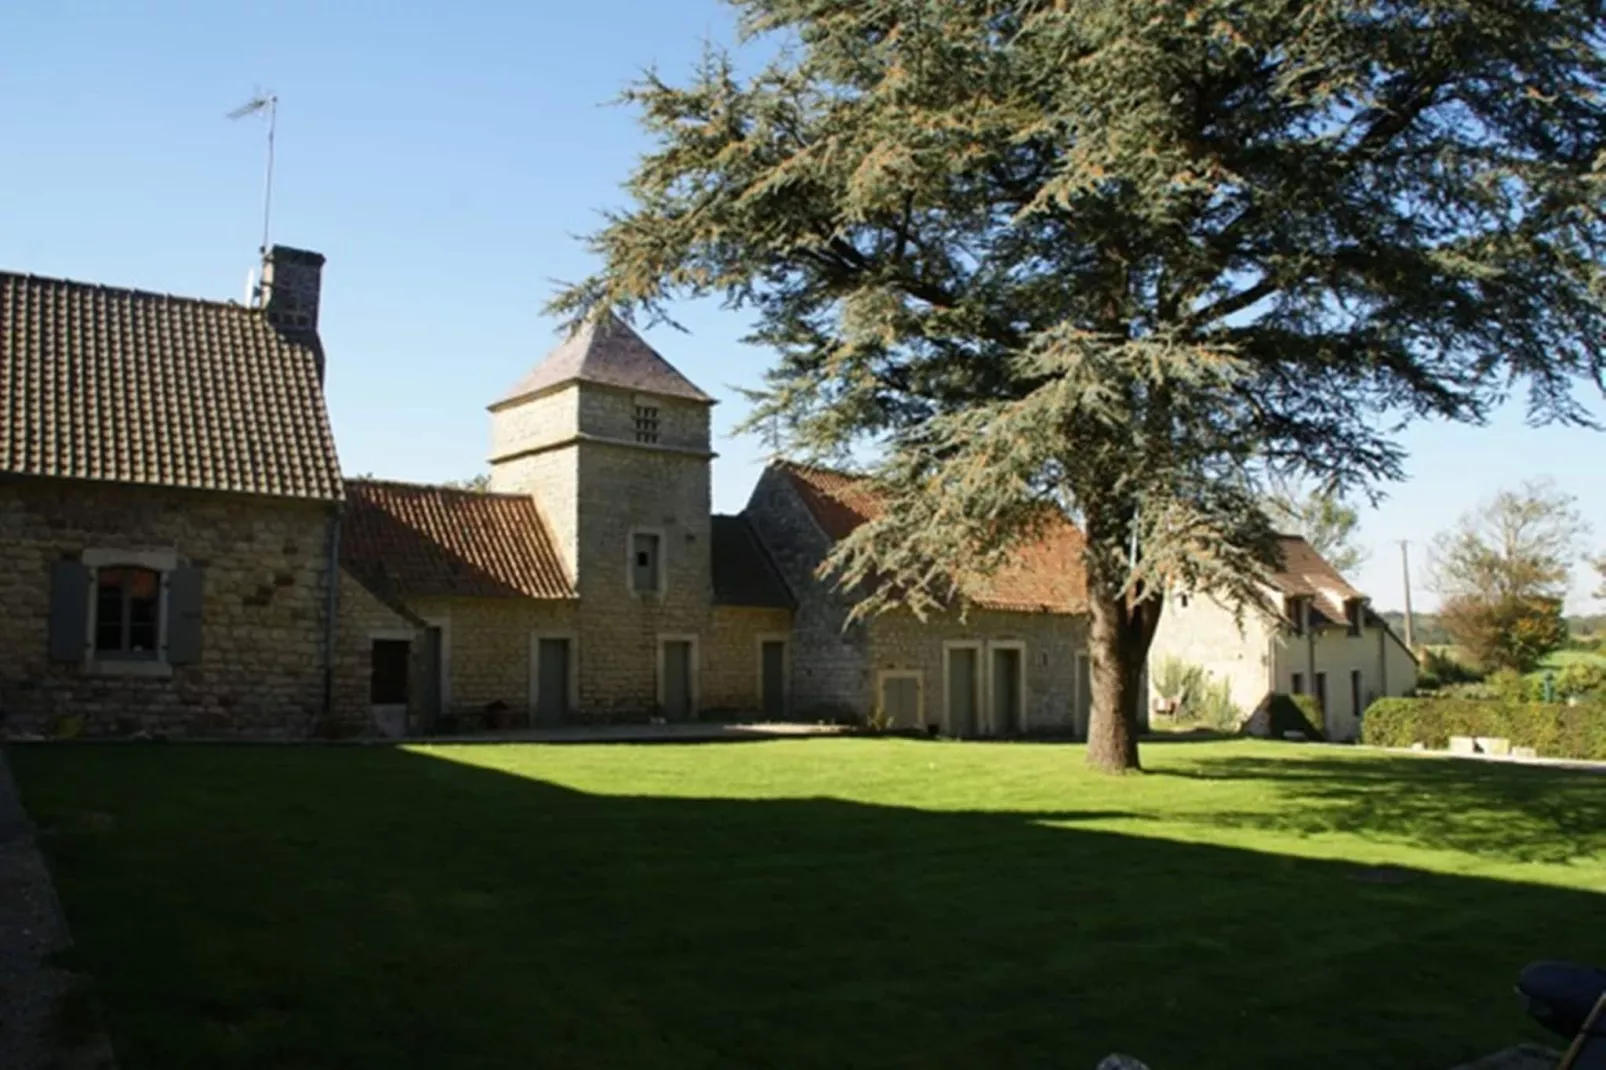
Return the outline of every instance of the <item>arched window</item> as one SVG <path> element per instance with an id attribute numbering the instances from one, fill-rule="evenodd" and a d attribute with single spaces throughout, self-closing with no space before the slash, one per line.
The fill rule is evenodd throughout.
<path id="1" fill-rule="evenodd" d="M 128 565 L 101 566 L 96 572 L 95 631 L 95 652 L 97 657 L 141 659 L 156 659 L 159 654 L 162 574 L 154 569 Z"/>

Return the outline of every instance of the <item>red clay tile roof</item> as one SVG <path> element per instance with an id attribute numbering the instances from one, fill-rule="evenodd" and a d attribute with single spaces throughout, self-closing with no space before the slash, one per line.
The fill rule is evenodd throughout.
<path id="1" fill-rule="evenodd" d="M 524 398 L 551 387 L 573 381 L 587 381 L 649 393 L 709 403 L 714 400 L 693 384 L 652 348 L 626 323 L 611 315 L 605 314 L 585 322 L 554 349 L 508 392 L 498 405 Z"/>
<path id="2" fill-rule="evenodd" d="M 1010 563 L 991 576 L 962 579 L 960 586 L 970 603 L 983 608 L 1008 611 L 1074 613 L 1087 611 L 1086 576 L 1082 558 L 1084 547 L 1082 534 L 1068 519 L 1051 525 L 1038 539 L 1018 549 Z M 780 462 L 774 466 L 786 475 L 816 522 L 830 539 L 836 542 L 881 513 L 881 500 L 863 477 L 816 467 Z"/>
<path id="3" fill-rule="evenodd" d="M 1283 566 L 1272 574 L 1273 585 L 1285 595 L 1313 597 L 1313 607 L 1338 622 L 1345 622 L 1345 601 L 1365 597 L 1344 579 L 1304 538 L 1296 535 L 1280 535 L 1278 540 Z"/>
<path id="4" fill-rule="evenodd" d="M 341 498 L 340 470 L 325 405 L 316 336 L 284 334 L 268 324 L 261 311 L 236 305 L 0 271 L 0 473 L 106 481 L 325 500 Z"/>
<path id="5" fill-rule="evenodd" d="M 576 597 L 555 544 L 533 498 L 521 495 L 489 494 L 442 487 L 367 480 L 347 481 L 347 511 L 341 535 L 341 565 L 370 590 L 383 597 L 466 596 L 568 599 Z"/>

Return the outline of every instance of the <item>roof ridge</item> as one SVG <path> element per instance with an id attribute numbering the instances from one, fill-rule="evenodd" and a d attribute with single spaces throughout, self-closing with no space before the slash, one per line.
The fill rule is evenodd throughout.
<path id="1" fill-rule="evenodd" d="M 806 472 L 813 472 L 854 481 L 870 481 L 874 478 L 870 473 L 860 472 L 809 462 L 799 461 L 784 457 L 775 457 L 768 464 L 780 468 Z"/>
<path id="2" fill-rule="evenodd" d="M 146 289 L 129 286 L 118 286 L 61 276 L 42 275 L 30 272 L 13 271 L 0 268 L 0 279 L 10 278 L 29 282 L 71 287 L 127 296 L 133 298 L 178 302 L 251 313 L 255 313 L 261 310 L 231 299 L 211 298 Z"/>
<path id="3" fill-rule="evenodd" d="M 533 500 L 535 496 L 529 493 L 485 490 L 475 490 L 470 488 L 449 486 L 444 484 L 373 477 L 343 477 L 346 486 L 365 485 L 398 487 L 407 489 L 436 491 L 474 497 L 521 500 Z"/>

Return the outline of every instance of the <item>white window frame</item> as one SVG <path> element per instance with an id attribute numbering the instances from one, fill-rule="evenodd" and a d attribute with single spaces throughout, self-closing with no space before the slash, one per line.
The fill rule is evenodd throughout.
<path id="1" fill-rule="evenodd" d="M 579 636 L 576 630 L 535 630 L 530 633 L 528 644 L 529 674 L 528 703 L 528 721 L 533 728 L 536 724 L 537 706 L 540 690 L 539 644 L 542 639 L 565 640 L 569 643 L 568 685 L 567 703 L 571 714 L 579 708 Z"/>
<path id="2" fill-rule="evenodd" d="M 914 679 L 917 684 L 917 727 L 923 729 L 927 723 L 926 706 L 926 693 L 923 670 L 915 669 L 886 669 L 877 671 L 874 700 L 876 709 L 883 709 L 884 683 L 889 679 Z"/>
<path id="3" fill-rule="evenodd" d="M 1013 650 L 1019 653 L 1017 661 L 1017 693 L 1019 698 L 1020 716 L 1019 731 L 1024 734 L 1028 728 L 1029 697 L 1027 687 L 1028 646 L 1024 638 L 1003 640 L 989 640 L 986 645 L 985 664 L 985 714 L 988 735 L 998 735 L 997 711 L 993 709 L 992 699 L 995 692 L 993 686 L 994 664 L 994 652 L 1000 650 Z"/>
<path id="4" fill-rule="evenodd" d="M 663 600 L 668 594 L 668 574 L 667 561 L 669 540 L 664 528 L 642 526 L 629 529 L 625 545 L 626 587 L 633 597 Z M 656 574 L 657 588 L 653 591 L 641 591 L 634 586 L 635 568 L 635 542 L 638 535 L 652 535 L 658 538 L 658 552 Z"/>
<path id="5" fill-rule="evenodd" d="M 178 567 L 177 550 L 125 550 L 93 548 L 82 552 L 81 563 L 89 572 L 83 668 L 86 673 L 98 675 L 171 678 L 174 668 L 168 660 L 168 634 L 170 614 L 169 590 L 171 573 Z M 125 659 L 97 657 L 99 570 L 119 566 L 141 568 L 156 572 L 159 576 L 157 649 L 155 658 Z"/>
<path id="6" fill-rule="evenodd" d="M 701 696 L 700 685 L 701 663 L 699 637 L 696 633 L 659 633 L 656 638 L 655 700 L 660 712 L 665 708 L 665 687 L 666 645 L 671 642 L 686 642 L 690 644 L 689 658 L 691 715 L 695 717 L 700 711 Z"/>
<path id="7" fill-rule="evenodd" d="M 778 642 L 783 645 L 782 668 L 782 696 L 783 714 L 790 714 L 792 705 L 792 642 L 790 633 L 776 632 L 762 632 L 755 635 L 754 656 L 757 688 L 758 710 L 762 715 L 764 698 L 763 653 L 765 644 Z"/>
<path id="8" fill-rule="evenodd" d="M 984 731 L 989 720 L 986 655 L 985 644 L 980 640 L 947 640 L 942 643 L 942 694 L 943 702 L 941 724 L 944 735 L 954 735 L 952 719 L 951 668 L 952 653 L 959 650 L 971 650 L 976 653 L 975 696 L 974 708 L 977 715 L 977 731 Z"/>

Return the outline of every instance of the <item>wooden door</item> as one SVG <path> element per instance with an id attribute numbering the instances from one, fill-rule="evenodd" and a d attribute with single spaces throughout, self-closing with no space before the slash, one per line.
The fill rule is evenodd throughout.
<path id="1" fill-rule="evenodd" d="M 559 726 L 569 719 L 569 697 L 571 686 L 570 641 L 565 638 L 539 638 L 537 645 L 537 694 L 534 723 L 543 727 Z"/>
<path id="2" fill-rule="evenodd" d="M 690 721 L 693 713 L 691 643 L 684 640 L 665 640 L 662 649 L 663 675 L 663 716 L 670 721 Z"/>
<path id="3" fill-rule="evenodd" d="M 947 731 L 954 735 L 967 736 L 975 734 L 979 726 L 979 652 L 972 648 L 955 648 L 948 651 L 948 675 L 947 686 L 948 710 Z"/>
<path id="4" fill-rule="evenodd" d="M 1022 725 L 1021 665 L 1022 651 L 1016 648 L 1000 648 L 991 651 L 991 713 L 992 731 L 997 734 L 1012 734 L 1021 731 Z"/>
<path id="5" fill-rule="evenodd" d="M 766 719 L 778 720 L 786 716 L 785 659 L 786 645 L 784 641 L 764 641 L 761 645 L 761 692 L 762 712 Z"/>

